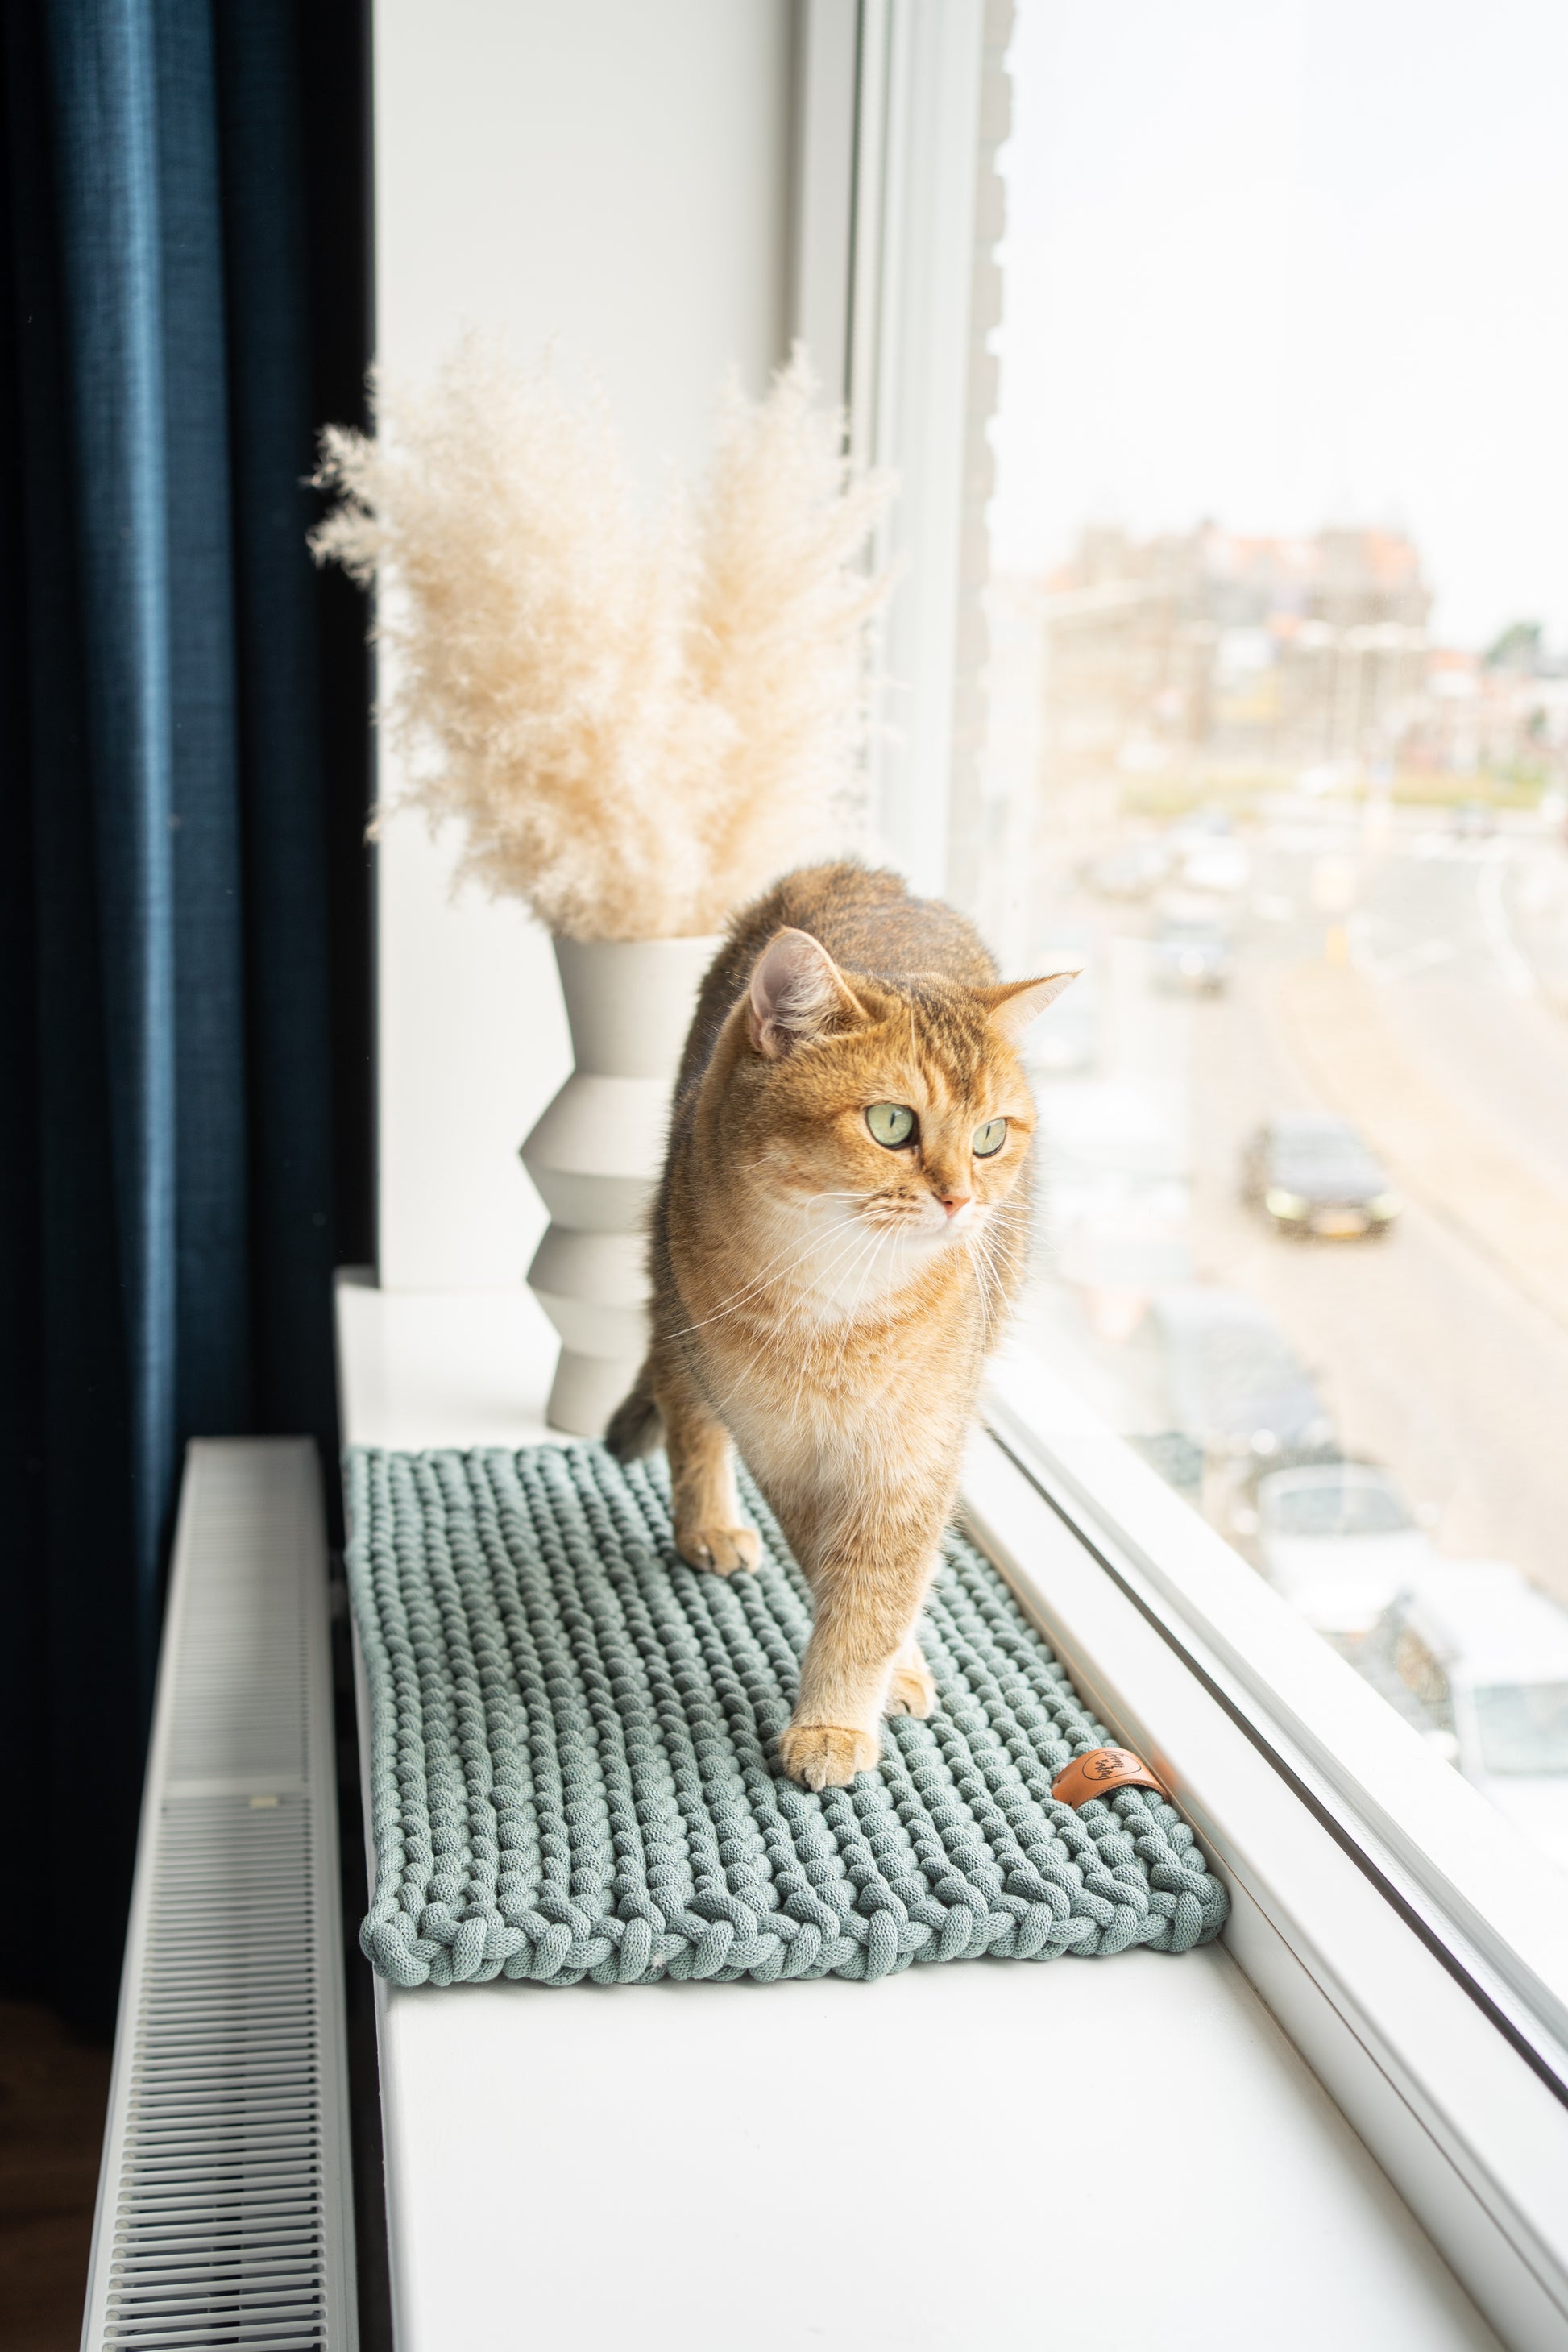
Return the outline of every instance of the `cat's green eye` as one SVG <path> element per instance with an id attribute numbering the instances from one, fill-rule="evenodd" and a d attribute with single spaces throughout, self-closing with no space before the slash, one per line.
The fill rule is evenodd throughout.
<path id="1" fill-rule="evenodd" d="M 1009 1122 L 1004 1118 L 995 1118 L 984 1123 L 974 1131 L 972 1140 L 973 1152 L 978 1157 L 989 1157 L 998 1151 L 1006 1139 Z"/>
<path id="2" fill-rule="evenodd" d="M 878 1103 L 868 1108 L 865 1114 L 867 1126 L 874 1139 L 886 1148 L 896 1149 L 909 1142 L 913 1136 L 916 1125 L 915 1114 L 909 1107 L 892 1103 Z"/>

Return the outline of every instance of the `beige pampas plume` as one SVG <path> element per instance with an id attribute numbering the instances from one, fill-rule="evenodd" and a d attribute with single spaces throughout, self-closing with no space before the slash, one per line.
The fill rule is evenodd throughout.
<path id="1" fill-rule="evenodd" d="M 675 490 L 651 524 L 638 517 L 604 402 L 571 402 L 550 368 L 526 375 L 494 344 L 468 337 L 420 394 L 381 395 L 375 438 L 330 427 L 316 481 L 339 495 L 311 549 L 378 589 L 378 635 L 392 655 L 386 716 L 411 779 L 405 797 L 467 827 L 463 870 L 527 902 L 552 933 L 580 940 L 689 936 L 711 930 L 784 867 L 847 844 L 865 730 L 868 624 L 886 590 L 858 561 L 891 488 L 884 478 L 852 478 L 841 455 L 840 422 L 812 405 L 813 381 L 800 352 L 758 404 L 730 386 L 721 396 L 715 458 L 696 509 Z"/>

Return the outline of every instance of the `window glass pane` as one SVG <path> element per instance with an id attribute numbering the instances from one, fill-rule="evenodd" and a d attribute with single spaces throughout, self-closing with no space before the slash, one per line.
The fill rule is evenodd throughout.
<path id="1" fill-rule="evenodd" d="M 1013 51 L 988 607 L 988 735 L 968 800 L 954 812 L 977 913 L 1011 973 L 1084 967 L 1030 1041 L 1041 1110 L 1042 1220 L 1026 1335 L 1383 1694 L 1540 1840 L 1568 1856 L 1568 1576 L 1560 1467 L 1568 1413 L 1568 314 L 1558 251 L 1568 208 L 1568 13 L 1538 0 L 1466 9 L 1407 0 L 1020 0 Z"/>

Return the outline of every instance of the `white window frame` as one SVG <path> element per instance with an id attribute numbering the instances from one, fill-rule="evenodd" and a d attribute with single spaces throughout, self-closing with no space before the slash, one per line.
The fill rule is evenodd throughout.
<path id="1" fill-rule="evenodd" d="M 852 458 L 897 476 L 900 492 L 879 533 L 873 561 L 899 576 L 880 647 L 881 688 L 870 762 L 870 793 L 877 847 L 923 892 L 940 894 L 945 883 L 957 661 L 975 205 L 985 0 L 802 0 L 799 34 L 792 331 L 812 350 L 826 392 L 847 408 Z"/>
<path id="2" fill-rule="evenodd" d="M 1535 2352 L 1568 2347 L 1568 1890 L 1521 1837 L 1276 1597 L 1218 1536 L 1042 1364 L 1016 1352 L 999 1366 L 963 1486 L 968 1519 L 1107 1722 L 1160 1769 L 1225 1874 L 1234 1899 L 1227 1947 L 1507 2343 Z M 873 775 L 882 847 L 921 889 L 941 890 L 946 875 L 981 81 L 986 0 L 802 0 L 793 324 L 821 355 L 827 392 L 847 401 L 855 455 L 899 472 L 903 488 L 882 556 L 903 566 L 883 652 L 893 682 Z"/>

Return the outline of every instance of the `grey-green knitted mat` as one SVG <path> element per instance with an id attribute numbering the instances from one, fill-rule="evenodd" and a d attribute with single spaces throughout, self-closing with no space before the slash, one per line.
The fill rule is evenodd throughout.
<path id="1" fill-rule="evenodd" d="M 880 1766 L 845 1789 L 812 1793 L 781 1776 L 774 1744 L 789 1716 L 810 1618 L 805 1582 L 754 1488 L 745 1494 L 765 1547 L 760 1572 L 726 1579 L 688 1569 L 674 1553 L 663 1460 L 622 1468 L 597 1444 L 409 1454 L 357 1449 L 349 1456 L 349 1580 L 369 1684 L 375 1886 L 361 1944 L 378 1972 L 405 1987 L 516 1978 L 544 1985 L 884 1975 L 920 1961 L 1114 1954 L 1137 1944 L 1178 1953 L 1215 1937 L 1226 1917 L 1226 1896 L 1173 1806 L 1131 1789 L 1074 1811 L 1050 1798 L 1050 1780 L 1071 1756 L 1107 1740 L 992 1567 L 952 1536 L 920 1633 L 940 1699 L 930 1721 L 889 1720 Z"/>

